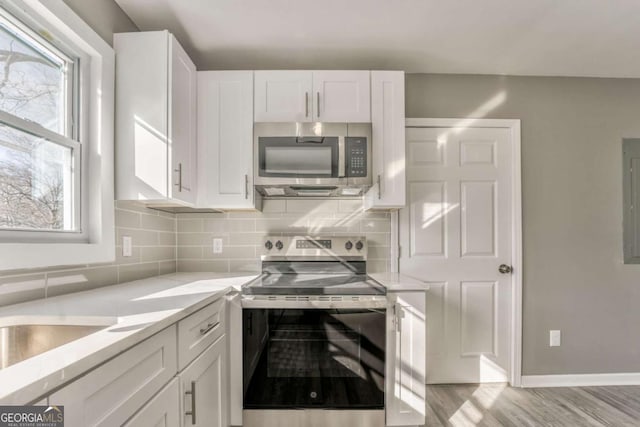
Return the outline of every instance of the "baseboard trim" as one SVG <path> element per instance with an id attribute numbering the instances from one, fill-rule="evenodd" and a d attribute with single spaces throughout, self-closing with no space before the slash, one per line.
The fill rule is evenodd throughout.
<path id="1" fill-rule="evenodd" d="M 630 385 L 640 385 L 640 373 L 612 373 L 608 374 L 586 374 L 564 375 L 522 375 L 521 386 L 526 388 L 545 387 L 563 387 L 586 386 L 607 386 Z"/>

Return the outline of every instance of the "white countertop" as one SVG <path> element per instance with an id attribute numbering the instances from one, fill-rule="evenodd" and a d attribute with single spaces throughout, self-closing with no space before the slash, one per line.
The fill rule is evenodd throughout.
<path id="1" fill-rule="evenodd" d="M 385 273 L 374 273 L 370 274 L 370 277 L 377 281 L 387 288 L 388 291 L 403 291 L 428 290 L 429 288 L 428 284 L 420 280 L 397 273 L 392 273 L 389 272 Z"/>
<path id="2" fill-rule="evenodd" d="M 109 327 L 6 368 L 0 370 L 0 404 L 24 404 L 34 400 L 118 354 L 212 302 L 232 290 L 253 279 L 256 275 L 201 273 L 177 273 L 122 284 L 4 307 L 0 308 L 0 326 L 20 324 L 112 324 Z"/>
<path id="3" fill-rule="evenodd" d="M 13 365 L 0 371 L 0 404 L 25 404 L 45 395 L 64 384 L 205 306 L 234 289 L 239 291 L 241 285 L 253 279 L 256 275 L 205 273 L 176 273 L 97 289 L 28 302 L 0 308 L 0 327 L 18 324 L 54 324 L 111 325 L 104 329 Z M 424 282 L 396 273 L 377 273 L 370 276 L 392 291 L 427 290 L 428 286 Z"/>

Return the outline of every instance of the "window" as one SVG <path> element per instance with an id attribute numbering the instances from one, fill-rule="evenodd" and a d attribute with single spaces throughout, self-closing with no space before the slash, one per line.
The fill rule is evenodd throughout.
<path id="1" fill-rule="evenodd" d="M 110 262 L 115 259 L 113 151 L 115 56 L 112 48 L 62 1 L 18 0 L 0 0 L 0 271 L 68 265 L 77 265 Z"/>
<path id="2" fill-rule="evenodd" d="M 1 12 L 0 17 L 0 230 L 81 232 L 80 215 L 81 149 L 77 134 L 78 63 L 79 59 L 63 52 L 43 37 L 6 12 Z"/>

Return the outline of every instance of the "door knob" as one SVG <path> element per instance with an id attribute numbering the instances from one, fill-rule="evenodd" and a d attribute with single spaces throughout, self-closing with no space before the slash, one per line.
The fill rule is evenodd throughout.
<path id="1" fill-rule="evenodd" d="M 499 267 L 499 272 L 503 274 L 508 274 L 513 272 L 513 267 L 505 264 L 501 264 Z"/>

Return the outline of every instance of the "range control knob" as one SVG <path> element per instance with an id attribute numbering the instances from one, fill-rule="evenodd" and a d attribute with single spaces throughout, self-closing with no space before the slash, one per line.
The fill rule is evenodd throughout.
<path id="1" fill-rule="evenodd" d="M 282 250 L 283 248 L 283 243 L 279 240 L 278 240 L 275 245 L 278 250 Z"/>
<path id="2" fill-rule="evenodd" d="M 363 249 L 364 245 L 361 241 L 358 241 L 356 244 L 356 249 L 359 251 Z"/>
<path id="3" fill-rule="evenodd" d="M 351 241 L 347 241 L 345 244 L 345 249 L 347 250 L 351 250 L 353 247 L 353 243 Z"/>
<path id="4" fill-rule="evenodd" d="M 264 245 L 267 250 L 271 250 L 273 247 L 273 243 L 269 240 L 265 242 L 265 245 Z"/>

